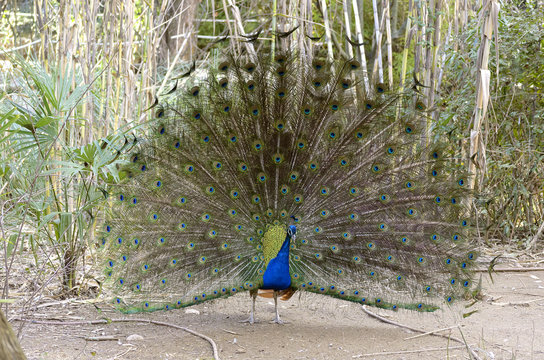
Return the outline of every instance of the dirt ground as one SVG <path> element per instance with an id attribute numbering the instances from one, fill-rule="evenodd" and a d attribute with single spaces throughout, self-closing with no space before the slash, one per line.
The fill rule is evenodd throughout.
<path id="1" fill-rule="evenodd" d="M 261 298 L 257 299 L 256 316 L 258 323 L 252 325 L 238 322 L 248 317 L 251 302 L 247 293 L 202 304 L 187 309 L 132 315 L 128 317 L 163 321 L 189 328 L 212 338 L 217 344 L 221 359 L 469 359 L 467 348 L 458 343 L 434 336 L 425 336 L 407 339 L 417 334 L 399 327 L 381 322 L 365 314 L 359 305 L 315 294 L 303 293 L 281 303 L 280 313 L 286 325 L 269 324 L 274 317 L 273 300 Z M 443 333 L 459 338 L 464 337 L 482 359 L 544 359 L 544 271 L 500 272 L 493 276 L 495 282 L 491 283 L 487 274 L 483 276 L 484 299 L 468 310 L 459 307 L 425 314 L 406 311 L 395 312 L 369 308 L 372 312 L 394 321 L 428 331 L 460 325 Z M 213 359 L 212 350 L 208 342 L 184 331 L 147 323 L 113 323 L 109 324 L 62 326 L 27 324 L 23 327 L 22 346 L 30 360 L 75 359 Z M 102 302 L 96 304 L 67 301 L 62 304 L 38 308 L 31 314 L 35 319 L 73 321 L 124 317 Z M 468 318 L 462 318 L 461 313 L 479 310 Z M 114 340 L 94 341 L 107 335 Z M 21 322 L 14 322 L 15 330 Z"/>

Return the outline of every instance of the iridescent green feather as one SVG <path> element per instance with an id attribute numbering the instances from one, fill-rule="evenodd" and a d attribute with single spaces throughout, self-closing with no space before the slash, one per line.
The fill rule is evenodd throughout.
<path id="1" fill-rule="evenodd" d="M 404 308 L 430 312 L 445 302 L 464 297 L 471 287 L 471 269 L 477 254 L 470 241 L 470 221 L 466 219 L 467 175 L 454 159 L 455 152 L 446 144 L 423 145 L 420 125 L 426 111 L 413 105 L 404 105 L 398 110 L 399 100 L 412 94 L 390 94 L 382 87 L 367 99 L 356 92 L 353 85 L 360 79 L 356 62 L 327 63 L 319 59 L 312 61 L 296 55 L 282 54 L 274 63 L 267 58 L 245 61 L 228 56 L 210 70 L 205 80 L 189 79 L 182 88 L 162 99 L 155 124 L 133 150 L 123 171 L 126 179 L 111 188 L 111 204 L 100 240 L 104 250 L 106 292 L 123 311 L 132 312 L 177 308 L 259 287 L 266 267 L 285 239 L 285 227 L 296 218 L 297 236 L 290 250 L 290 269 L 293 287 L 389 309 Z M 407 98 L 401 104 L 414 103 Z"/>

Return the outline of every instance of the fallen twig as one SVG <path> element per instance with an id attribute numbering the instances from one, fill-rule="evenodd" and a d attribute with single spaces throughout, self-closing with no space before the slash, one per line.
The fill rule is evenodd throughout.
<path id="1" fill-rule="evenodd" d="M 457 325 L 446 328 L 440 329 L 439 329 L 428 332 L 427 332 L 413 336 L 403 339 L 405 340 L 409 340 L 421 337 L 428 335 L 431 335 L 440 332 L 453 329 L 459 326 Z"/>
<path id="2" fill-rule="evenodd" d="M 118 337 L 110 336 L 94 336 L 90 337 L 82 337 L 84 340 L 89 341 L 118 341 L 119 339 Z"/>
<path id="3" fill-rule="evenodd" d="M 492 305 L 501 306 L 529 306 L 530 304 L 531 303 L 544 300 L 544 298 L 537 298 L 539 299 L 527 300 L 529 301 L 511 302 L 491 302 Z"/>

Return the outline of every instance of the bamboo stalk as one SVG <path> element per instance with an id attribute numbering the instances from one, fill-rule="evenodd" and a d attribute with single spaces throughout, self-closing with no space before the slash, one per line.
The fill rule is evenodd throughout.
<path id="1" fill-rule="evenodd" d="M 461 16 L 462 16 L 461 29 L 464 29 L 465 27 L 468 23 L 468 17 L 469 9 L 468 0 L 461 0 L 463 5 L 462 7 Z"/>
<path id="2" fill-rule="evenodd" d="M 403 91 L 407 70 L 408 54 L 411 44 L 411 32 L 412 34 L 411 27 L 411 20 L 415 15 L 415 11 L 413 3 L 413 0 L 409 0 L 409 7 L 408 12 L 409 16 L 407 18 L 406 22 L 407 22 L 405 30 L 404 42 L 404 46 L 402 58 L 402 62 L 400 79 L 399 84 L 399 92 Z"/>
<path id="3" fill-rule="evenodd" d="M 326 0 L 320 0 L 323 15 L 325 30 L 325 40 L 327 44 L 327 52 L 328 56 L 327 57 L 330 62 L 332 62 L 334 58 L 333 52 L 332 41 L 331 30 L 328 16 Z"/>
<path id="4" fill-rule="evenodd" d="M 349 9 L 348 0 L 344 0 L 343 2 L 344 24 L 345 29 L 347 38 L 351 39 L 352 36 L 351 31 L 351 23 L 349 13 Z M 349 58 L 353 58 L 354 55 L 353 50 L 349 43 L 348 44 L 346 40 L 346 48 Z"/>
<path id="5" fill-rule="evenodd" d="M 377 0 L 372 0 L 374 21 L 374 27 L 375 47 L 376 47 L 373 72 L 372 76 L 372 80 L 375 84 L 376 81 L 375 76 L 376 69 L 377 67 L 378 79 L 378 83 L 383 83 L 383 67 L 381 49 L 381 39 L 380 22 L 378 13 Z"/>
<path id="6" fill-rule="evenodd" d="M 225 0 L 222 0 L 222 1 L 224 12 L 226 19 L 226 23 L 229 31 L 230 37 L 230 42 L 232 47 L 237 50 L 238 54 L 240 52 L 238 43 L 236 40 L 233 44 L 233 38 L 238 38 L 237 33 L 236 26 L 233 31 L 233 29 L 230 23 L 235 21 L 231 20 L 229 14 L 227 4 Z"/>
<path id="7" fill-rule="evenodd" d="M 134 2 L 130 0 L 125 2 L 126 26 L 123 30 L 124 38 L 126 45 L 123 49 L 124 61 L 122 65 L 122 74 L 125 79 L 124 84 L 123 114 L 126 119 L 130 118 L 132 116 L 132 112 L 136 97 L 135 90 L 136 89 L 135 82 L 135 76 L 132 70 L 134 57 L 132 52 L 135 32 L 134 31 Z"/>
<path id="8" fill-rule="evenodd" d="M 436 1 L 434 12 L 435 21 L 434 26 L 433 43 L 432 52 L 429 52 L 429 55 L 427 61 L 430 65 L 428 80 L 429 79 L 428 87 L 429 91 L 428 96 L 427 108 L 430 109 L 434 107 L 434 101 L 436 93 L 437 86 L 438 58 L 438 53 L 441 47 L 440 40 L 441 39 L 442 1 Z M 433 117 L 430 117 L 428 121 L 432 121 Z"/>
<path id="9" fill-rule="evenodd" d="M 393 0 L 393 8 L 391 12 L 392 24 L 392 32 L 395 33 L 397 32 L 398 28 L 398 12 L 399 4 L 400 0 Z"/>
<path id="10" fill-rule="evenodd" d="M 160 38 L 153 34 L 146 43 L 145 61 L 145 65 L 142 71 L 141 89 L 151 89 L 156 79 L 156 54 L 160 42 Z M 155 2 L 151 2 L 151 7 L 148 11 L 147 22 L 147 29 L 155 29 Z M 145 107 L 147 107 L 154 102 L 155 94 L 148 91 L 145 99 L 146 101 Z"/>
<path id="11" fill-rule="evenodd" d="M 307 25 L 308 21 L 307 14 L 306 2 L 307 1 L 303 0 L 298 3 L 299 7 L 298 11 L 299 11 L 300 20 L 298 22 L 300 25 L 300 31 L 297 40 L 297 44 L 301 55 L 304 56 L 307 54 L 306 43 L 304 34 L 308 33 Z"/>
<path id="12" fill-rule="evenodd" d="M 314 28 L 314 24 L 312 20 L 313 13 L 312 12 L 312 1 L 310 0 L 301 0 L 304 4 L 306 17 L 305 26 L 307 30 L 305 30 L 305 34 L 312 36 Z M 313 45 L 311 40 L 305 36 L 304 35 L 304 39 L 307 53 L 308 56 L 313 57 Z"/>
<path id="13" fill-rule="evenodd" d="M 117 68 L 115 85 L 116 93 L 114 104 L 113 106 L 114 110 L 114 119 L 115 129 L 118 129 L 119 125 L 120 109 L 120 104 L 122 91 L 122 87 L 121 80 L 123 72 L 123 51 L 122 42 L 124 41 L 123 36 L 124 33 L 123 28 L 123 14 L 125 10 L 124 5 L 124 0 L 118 0 L 120 7 L 118 14 L 121 14 L 114 18 L 119 21 L 118 30 L 118 40 L 116 58 L 117 56 Z"/>
<path id="14" fill-rule="evenodd" d="M 96 62 L 96 18 L 98 11 L 98 0 L 91 0 L 84 3 L 82 20 L 83 20 L 82 26 L 84 30 L 85 38 L 87 45 L 84 47 L 85 55 L 80 63 L 85 81 L 87 84 L 91 83 L 91 79 Z M 90 126 L 86 136 L 81 137 L 88 143 L 92 142 L 96 129 L 95 119 L 94 102 L 92 101 L 86 101 L 84 108 L 84 113 L 83 117 Z M 82 129 L 86 129 L 85 125 Z"/>
<path id="15" fill-rule="evenodd" d="M 297 47 L 292 45 L 293 41 L 297 41 L 297 39 L 300 34 L 300 19 L 296 11 L 297 7 L 295 2 L 289 2 L 288 6 L 284 3 L 285 22 L 290 23 L 290 27 L 287 28 L 291 29 L 299 26 L 299 31 L 296 31 L 289 36 L 285 38 L 286 49 L 290 49 Z"/>
<path id="16" fill-rule="evenodd" d="M 273 0 L 272 7 L 273 7 L 272 24 L 272 32 L 275 33 L 277 28 L 277 0 Z M 275 59 L 275 45 L 276 37 L 272 35 L 271 46 L 271 59 Z"/>
<path id="17" fill-rule="evenodd" d="M 387 57 L 388 79 L 389 89 L 393 88 L 393 63 L 392 40 L 391 32 L 390 13 L 390 5 L 389 0 L 383 0 L 383 6 L 385 13 L 385 21 L 386 39 Z"/>
<path id="18" fill-rule="evenodd" d="M 429 30 L 425 31 L 424 39 L 426 47 L 422 49 L 424 53 L 424 67 L 422 81 L 428 87 L 424 89 L 426 107 L 429 108 L 431 107 L 430 101 L 432 90 L 432 84 L 430 84 L 431 78 L 432 67 L 433 57 L 433 47 L 437 45 L 432 42 L 433 37 L 433 33 L 439 33 L 439 29 L 432 29 L 432 22 L 433 12 L 435 5 L 435 0 L 429 0 L 429 1 L 426 7 L 426 12 L 424 16 L 425 22 Z M 430 123 L 429 125 L 428 120 L 426 125 L 428 130 Z"/>
<path id="19" fill-rule="evenodd" d="M 89 30 L 86 27 L 85 21 L 87 18 L 86 14 L 83 10 L 80 3 L 76 2 L 74 9 L 73 9 L 75 16 L 76 25 L 78 30 L 78 34 L 77 39 L 84 38 Z M 86 47 L 82 49 L 83 57 L 83 61 L 79 60 L 79 67 L 81 70 L 82 75 L 85 80 L 87 80 L 86 71 L 88 74 L 88 67 L 81 63 L 85 63 L 89 60 L 88 57 L 88 53 L 89 49 Z M 92 127 L 88 126 L 89 132 L 86 126 L 79 126 L 80 141 L 76 143 L 76 145 L 82 142 L 86 143 L 88 134 L 92 132 Z M 81 109 L 81 114 L 82 118 L 87 120 L 86 116 L 88 111 L 87 112 L 90 101 L 85 101 Z M 83 7 L 88 7 L 89 3 L 82 3 Z"/>
<path id="20" fill-rule="evenodd" d="M 439 71 L 437 83 L 436 88 L 436 93 L 440 93 L 441 85 L 444 73 L 445 62 L 446 58 L 446 54 L 445 49 L 448 47 L 451 36 L 452 29 L 452 25 L 450 21 L 448 28 L 448 32 L 445 38 L 444 47 L 444 51 L 443 49 L 442 54 L 439 66 Z M 433 113 L 433 117 L 435 121 L 438 120 L 438 112 L 436 109 Z"/>
<path id="21" fill-rule="evenodd" d="M 469 188 L 474 189 L 476 184 L 477 172 L 476 163 L 480 164 L 479 169 L 484 169 L 485 149 L 481 141 L 481 126 L 486 116 L 489 99 L 489 94 L 490 72 L 488 68 L 490 48 L 494 31 L 496 36 L 498 36 L 497 30 L 498 28 L 498 16 L 500 9 L 500 5 L 497 0 L 488 0 L 484 8 L 486 14 L 481 29 L 481 44 L 478 53 L 476 87 L 476 99 L 475 108 L 473 113 L 472 124 L 470 139 L 470 149 L 468 163 L 468 170 L 471 175 L 469 179 Z M 484 176 L 484 172 L 481 172 L 480 176 Z"/>
<path id="22" fill-rule="evenodd" d="M 421 69 L 421 64 L 423 60 L 423 52 L 422 48 L 423 40 L 423 35 L 426 29 L 424 20 L 425 18 L 424 13 L 425 9 L 424 7 L 424 3 L 416 3 L 415 10 L 416 10 L 416 14 L 418 21 L 417 23 L 416 40 L 414 52 L 414 69 L 413 71 L 416 76 L 420 73 Z"/>
<path id="23" fill-rule="evenodd" d="M 101 103 L 101 107 L 99 121 L 103 123 L 103 126 L 98 125 L 99 131 L 98 137 L 106 136 L 109 133 L 106 121 L 109 117 L 109 106 L 108 99 L 110 98 L 112 90 L 112 72 L 108 71 L 105 79 L 105 83 L 102 90 L 106 92 Z M 103 50 L 103 56 L 107 61 L 112 55 L 111 50 L 113 42 L 112 15 L 111 7 L 113 6 L 113 2 L 106 2 L 104 5 L 104 37 L 103 41 L 104 45 Z M 113 129 L 117 129 L 116 123 Z"/>
<path id="24" fill-rule="evenodd" d="M 370 85 L 368 75 L 367 64 L 364 44 L 358 47 L 359 49 L 361 60 L 361 64 L 363 75 L 363 81 L 365 88 L 365 92 L 368 96 L 370 93 Z M 363 37 L 361 21 L 362 15 L 359 11 L 359 7 L 357 1 L 358 0 L 352 0 L 352 5 L 354 13 L 355 21 L 355 25 L 357 40 L 358 43 L 363 43 Z"/>
<path id="25" fill-rule="evenodd" d="M 454 0 L 453 18 L 454 20 L 454 36 L 457 40 L 458 39 L 459 35 L 459 0 Z M 456 41 L 454 45 L 454 51 L 457 51 L 458 47 L 458 41 Z"/>
<path id="26" fill-rule="evenodd" d="M 243 25 L 241 17 L 239 8 L 236 5 L 233 0 L 228 0 L 230 6 L 235 20 L 236 28 L 238 28 L 238 30 L 242 35 L 246 35 Z M 246 49 L 250 55 L 251 57 L 255 57 L 256 53 L 253 44 L 250 42 L 246 42 L 245 45 L 246 45 Z"/>
<path id="27" fill-rule="evenodd" d="M 407 70 L 408 54 L 411 44 L 411 18 L 415 16 L 415 11 L 413 5 L 413 0 L 409 0 L 409 4 L 408 15 L 406 22 L 407 22 L 405 30 L 404 47 L 402 57 L 402 62 L 400 78 L 399 82 L 398 93 L 401 94 L 404 90 L 406 74 Z M 400 109 L 402 106 L 403 97 L 399 97 L 399 105 L 396 110 L 395 120 L 398 121 L 400 114 Z"/>

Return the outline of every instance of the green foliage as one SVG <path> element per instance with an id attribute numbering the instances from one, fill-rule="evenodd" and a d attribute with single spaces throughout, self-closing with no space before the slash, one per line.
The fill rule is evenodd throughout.
<path id="1" fill-rule="evenodd" d="M 78 261 L 89 246 L 99 207 L 107 195 L 98 184 L 118 179 L 116 165 L 119 155 L 116 146 L 122 143 L 124 134 L 120 132 L 105 139 L 79 146 L 73 136 L 78 130 L 79 116 L 88 87 L 82 84 L 72 69 L 55 68 L 49 73 L 39 66 L 18 58 L 13 60 L 21 71 L 13 74 L 13 82 L 21 82 L 20 91 L 12 94 L 2 105 L 2 109 L 10 109 L 0 113 L 0 189 L 0 201 L 6 210 L 0 223 L 8 256 L 15 256 L 13 249 L 27 240 L 31 247 L 37 268 L 45 262 L 62 277 L 62 282 L 67 291 L 74 287 Z"/>
<path id="2" fill-rule="evenodd" d="M 514 242 L 520 245 L 527 245 L 544 219 L 544 135 L 544 98 L 541 93 L 544 88 L 544 31 L 542 27 L 543 9 L 518 9 L 510 4 L 500 11 L 499 48 L 493 46 L 490 58 L 491 86 L 490 92 L 491 98 L 483 139 L 486 150 L 486 176 L 479 185 L 480 194 L 477 203 L 481 230 L 487 242 L 497 238 L 501 242 Z M 479 43 L 477 39 L 479 34 L 477 26 L 469 26 L 460 43 L 467 47 L 462 52 L 449 49 L 448 76 L 443 97 L 449 99 L 443 103 L 444 109 L 438 125 L 443 133 L 449 133 L 452 139 L 458 139 L 461 143 L 470 137 L 466 120 L 471 118 L 474 106 L 475 80 L 474 65 L 476 61 Z M 498 65 L 495 59 L 498 51 Z"/>
<path id="3" fill-rule="evenodd" d="M 523 10 L 512 8 L 501 12 L 501 38 L 499 56 L 499 85 L 494 90 L 494 96 L 489 123 L 488 148 L 492 149 L 488 156 L 487 177 L 482 194 L 483 215 L 487 214 L 487 237 L 501 237 L 524 245 L 530 240 L 544 218 L 544 135 L 544 100 L 542 92 L 544 88 L 544 49 L 544 30 L 542 26 L 543 11 L 528 8 Z M 497 65 L 492 63 L 491 70 L 494 74 Z"/>

